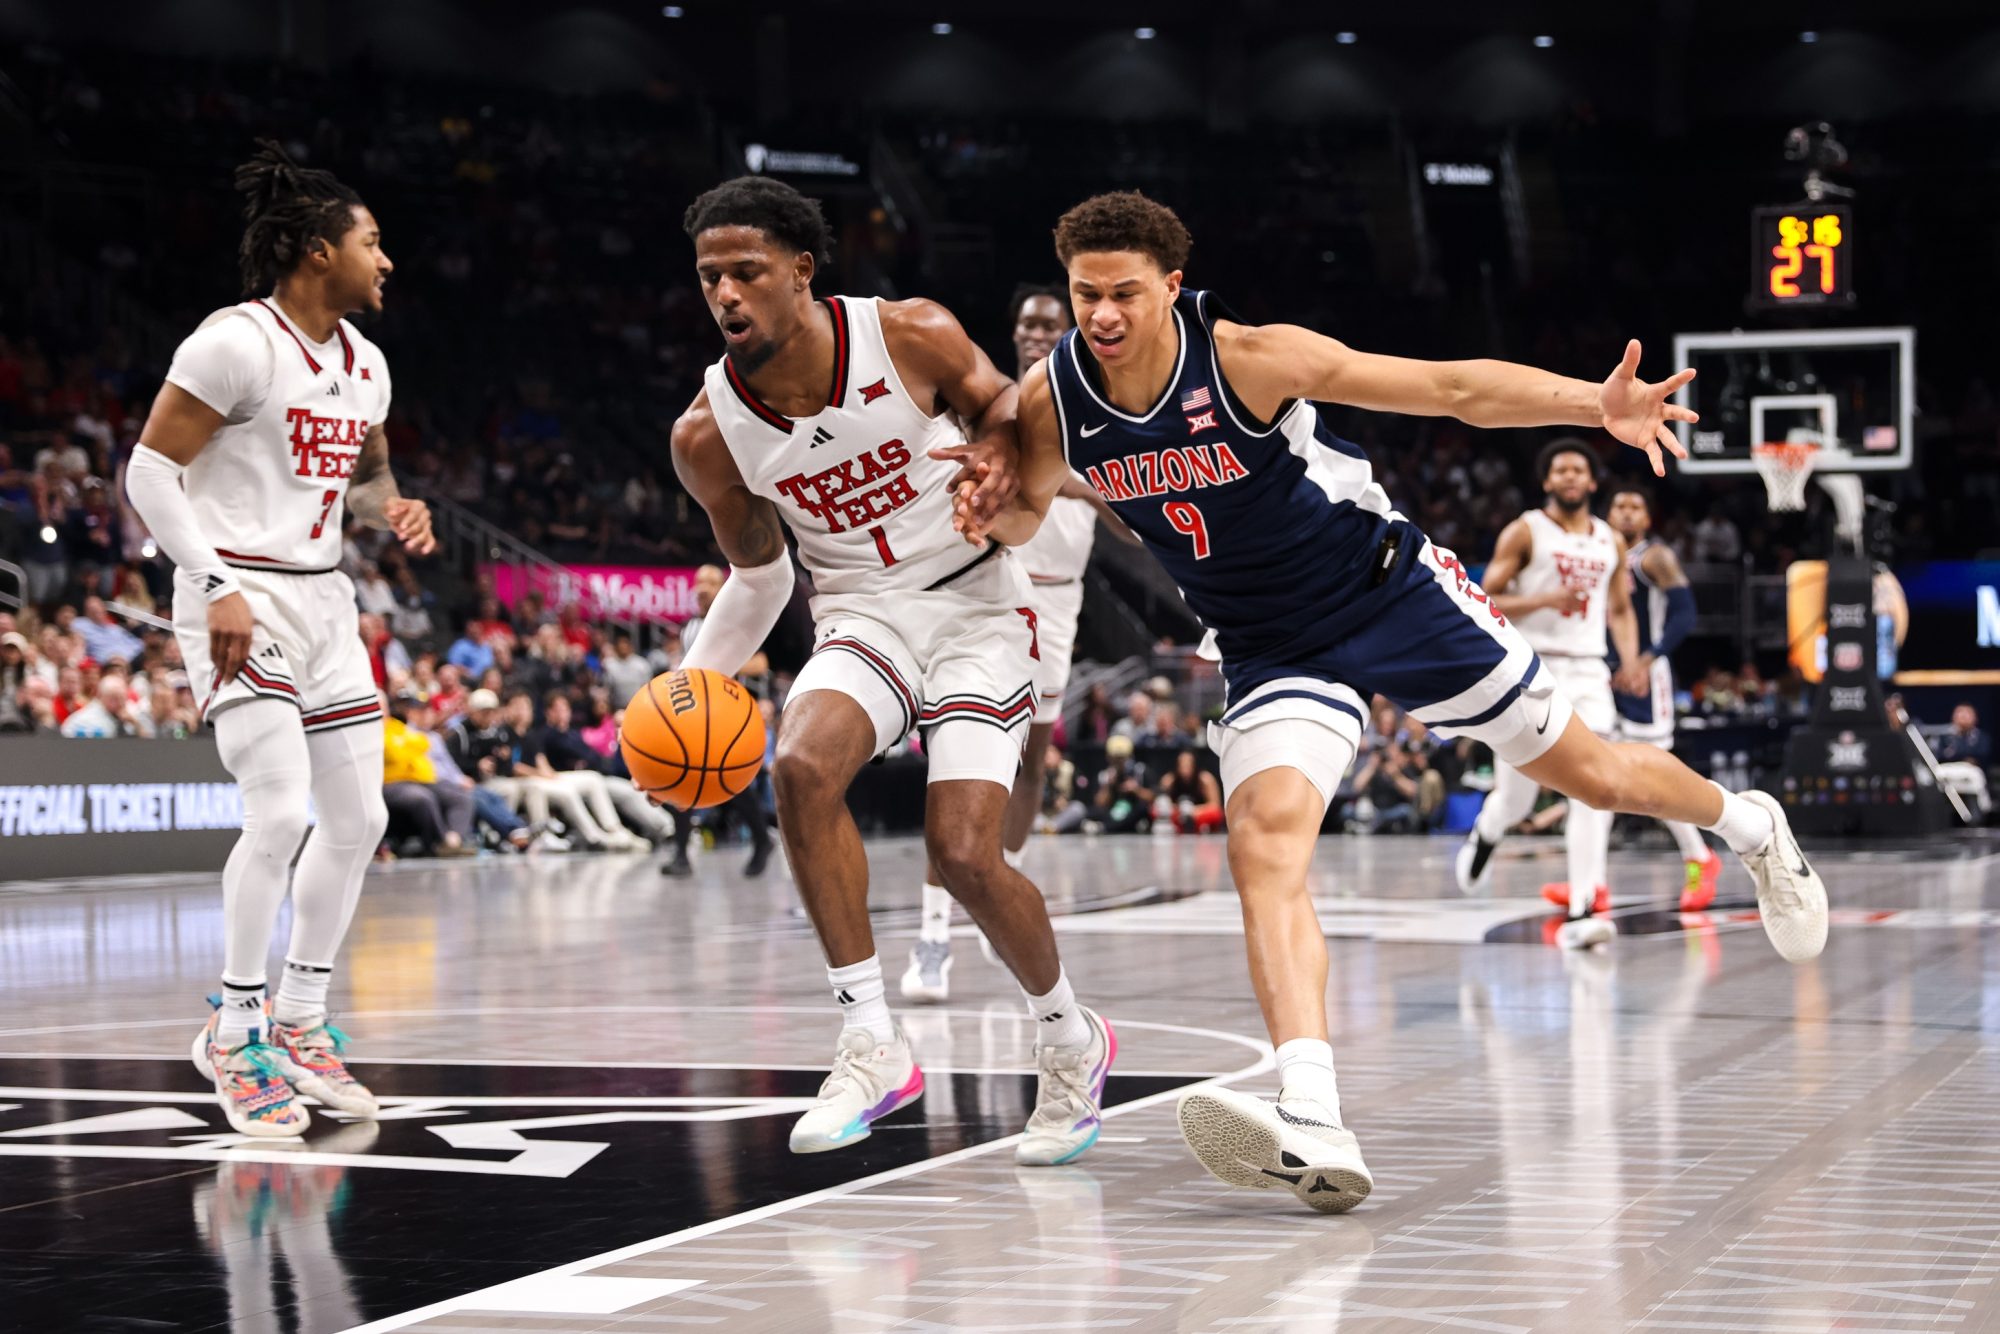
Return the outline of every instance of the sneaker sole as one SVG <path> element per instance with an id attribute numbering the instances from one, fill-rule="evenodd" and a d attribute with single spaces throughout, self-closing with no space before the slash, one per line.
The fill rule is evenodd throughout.
<path id="1" fill-rule="evenodd" d="M 1364 1174 L 1341 1168 L 1308 1167 L 1295 1174 L 1282 1165 L 1280 1132 L 1260 1119 L 1249 1115 L 1219 1097 L 1199 1092 L 1183 1096 L 1177 1110 L 1182 1135 L 1206 1171 L 1228 1184 L 1260 1189 L 1286 1187 L 1314 1211 L 1332 1214 L 1346 1213 L 1360 1204 L 1372 1191 L 1372 1180 Z M 1269 1171 L 1283 1171 L 1286 1177 L 1297 1176 L 1296 1182 L 1267 1174 L 1267 1170 L 1251 1165 L 1260 1162 L 1272 1165 Z"/>
<path id="2" fill-rule="evenodd" d="M 801 1137 L 794 1133 L 788 1140 L 788 1149 L 795 1154 L 812 1154 L 843 1148 L 863 1142 L 871 1136 L 874 1123 L 918 1101 L 922 1096 L 925 1088 L 921 1068 L 917 1068 L 913 1087 L 894 1104 L 870 1117 L 864 1123 L 859 1133 L 832 1140 L 814 1137 Z"/>

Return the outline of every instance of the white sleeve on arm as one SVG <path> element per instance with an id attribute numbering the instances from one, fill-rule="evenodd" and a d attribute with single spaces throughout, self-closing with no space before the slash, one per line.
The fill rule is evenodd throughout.
<path id="1" fill-rule="evenodd" d="M 747 568 L 731 566 L 731 575 L 714 600 L 694 645 L 689 649 L 681 665 L 682 669 L 707 668 L 733 677 L 760 647 L 788 602 L 796 579 L 789 552 L 767 565 Z"/>
<path id="2" fill-rule="evenodd" d="M 133 507 L 161 549 L 182 570 L 189 574 L 209 602 L 240 591 L 240 580 L 201 533 L 196 515 L 180 481 L 186 468 L 143 443 L 136 445 L 126 468 L 126 492 Z"/>
<path id="3" fill-rule="evenodd" d="M 246 421 L 263 407 L 273 375 L 273 356 L 268 336 L 251 318 L 222 312 L 213 315 L 178 347 L 166 379 L 233 422 Z"/>

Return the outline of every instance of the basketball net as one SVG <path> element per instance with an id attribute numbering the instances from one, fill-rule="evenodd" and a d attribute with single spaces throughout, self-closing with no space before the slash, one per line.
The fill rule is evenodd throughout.
<path id="1" fill-rule="evenodd" d="M 1768 507 L 1772 512 L 1802 511 L 1805 507 L 1806 487 L 1821 449 L 1818 441 L 1801 439 L 1752 445 L 1753 461 L 1767 488 Z"/>

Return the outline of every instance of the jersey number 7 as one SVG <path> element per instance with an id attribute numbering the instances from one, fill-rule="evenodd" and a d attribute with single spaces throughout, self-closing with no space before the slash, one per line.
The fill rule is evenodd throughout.
<path id="1" fill-rule="evenodd" d="M 322 509 L 318 519 L 312 528 L 310 534 L 310 539 L 318 539 L 321 535 L 332 507 L 339 500 L 340 492 L 334 489 L 324 491 Z"/>

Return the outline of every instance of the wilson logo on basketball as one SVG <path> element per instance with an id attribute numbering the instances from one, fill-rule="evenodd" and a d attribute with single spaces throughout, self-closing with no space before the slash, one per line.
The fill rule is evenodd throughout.
<path id="1" fill-rule="evenodd" d="M 777 489 L 802 510 L 823 522 L 832 533 L 877 523 L 917 498 L 916 488 L 903 471 L 911 461 L 911 451 L 901 439 L 895 439 L 819 472 L 798 474 L 776 482 Z"/>
<path id="2" fill-rule="evenodd" d="M 669 708 L 676 715 L 684 714 L 696 707 L 696 695 L 689 680 L 684 675 L 679 677 L 669 690 Z"/>

